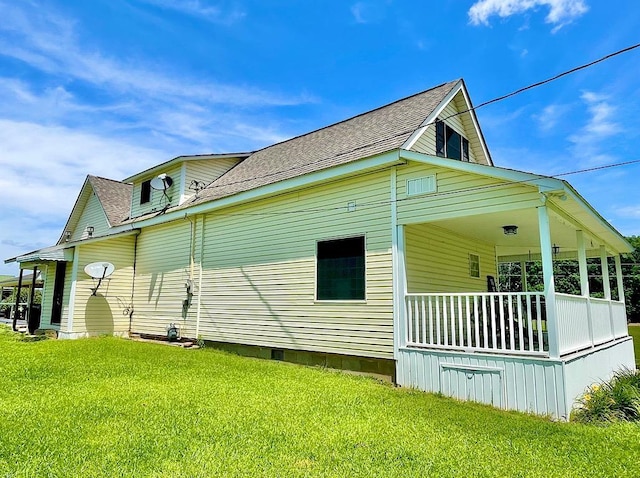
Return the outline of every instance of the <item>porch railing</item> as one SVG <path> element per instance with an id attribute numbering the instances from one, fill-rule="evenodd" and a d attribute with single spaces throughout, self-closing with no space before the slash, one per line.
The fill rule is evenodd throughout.
<path id="1" fill-rule="evenodd" d="M 544 295 L 540 293 L 430 293 L 426 294 L 405 294 L 406 342 L 408 346 L 479 351 L 506 354 L 529 355 L 548 355 L 548 346 Z"/>
<path id="2" fill-rule="evenodd" d="M 430 293 L 405 295 L 405 342 L 409 346 L 506 354 L 549 356 L 545 297 L 542 293 L 468 293 Z M 617 301 L 555 293 L 559 354 L 563 355 L 593 347 L 628 335 L 627 321 L 624 303 Z"/>
<path id="3" fill-rule="evenodd" d="M 599 345 L 628 335 L 627 321 L 624 303 L 617 301 L 556 293 L 556 301 L 560 355 L 565 354 Z"/>

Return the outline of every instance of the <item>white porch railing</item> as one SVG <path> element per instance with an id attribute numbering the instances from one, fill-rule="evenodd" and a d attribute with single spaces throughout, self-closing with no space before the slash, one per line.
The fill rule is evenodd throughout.
<path id="1" fill-rule="evenodd" d="M 543 293 L 424 293 L 426 294 L 405 294 L 405 342 L 407 346 L 507 354 L 549 356 L 545 302 Z M 596 346 L 628 335 L 625 307 L 623 302 L 555 293 L 559 354 L 563 355 Z"/>
<path id="2" fill-rule="evenodd" d="M 556 293 L 556 302 L 560 355 L 591 347 L 628 335 L 627 321 L 624 303 L 617 301 Z"/>
<path id="3" fill-rule="evenodd" d="M 430 293 L 426 294 L 405 294 L 406 339 L 407 346 L 480 351 L 505 354 L 532 355 L 548 355 L 548 343 L 546 337 L 546 319 L 544 295 L 540 293 Z"/>

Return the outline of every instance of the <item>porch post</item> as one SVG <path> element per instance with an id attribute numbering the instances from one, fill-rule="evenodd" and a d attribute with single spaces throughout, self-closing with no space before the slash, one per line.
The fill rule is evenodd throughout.
<path id="1" fill-rule="evenodd" d="M 13 331 L 17 331 L 17 323 L 19 316 L 20 311 L 19 310 L 20 301 L 20 297 L 22 286 L 23 277 L 24 269 L 20 268 L 20 270 L 17 290 L 16 292 L 16 296 L 14 314 L 12 326 Z"/>
<path id="2" fill-rule="evenodd" d="M 604 294 L 604 298 L 611 301 L 611 295 L 610 280 L 608 262 L 607 254 L 605 246 L 601 244 L 600 249 L 600 257 L 601 263 L 602 275 Z"/>
<path id="3" fill-rule="evenodd" d="M 558 332 L 557 313 L 555 295 L 552 249 L 550 226 L 547 206 L 543 206 L 538 207 L 538 217 L 543 274 L 545 301 L 546 305 L 549 354 L 551 358 L 559 358 L 560 352 Z"/>
<path id="4" fill-rule="evenodd" d="M 587 323 L 591 345 L 593 348 L 595 344 L 594 338 L 593 323 L 593 317 L 590 300 L 589 301 L 590 293 L 588 279 L 588 272 L 586 256 L 586 249 L 584 239 L 584 234 L 582 230 L 577 230 L 576 235 L 578 251 L 578 259 L 580 276 L 581 292 L 581 296 L 586 299 L 587 309 Z"/>
<path id="5" fill-rule="evenodd" d="M 528 292 L 528 288 L 526 270 L 526 261 L 522 261 L 520 262 L 521 272 L 521 286 L 522 292 Z"/>
<path id="6" fill-rule="evenodd" d="M 580 277 L 581 291 L 581 295 L 585 297 L 589 297 L 590 293 L 589 289 L 587 264 L 586 257 L 586 250 L 584 240 L 584 236 L 583 231 L 577 229 L 576 234 L 578 250 L 578 257 Z"/>
<path id="7" fill-rule="evenodd" d="M 625 298 L 623 281 L 623 277 L 621 265 L 621 259 L 619 254 L 617 254 L 614 259 L 615 259 L 616 278 L 617 282 L 618 296 L 618 301 L 625 303 Z"/>

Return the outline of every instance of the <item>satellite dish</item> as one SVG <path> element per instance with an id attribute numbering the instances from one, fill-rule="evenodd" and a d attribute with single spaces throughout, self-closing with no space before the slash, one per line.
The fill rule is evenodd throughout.
<path id="1" fill-rule="evenodd" d="M 151 180 L 150 184 L 153 189 L 158 190 L 166 191 L 170 187 L 172 186 L 173 182 L 172 178 L 164 173 Z"/>
<path id="2" fill-rule="evenodd" d="M 110 276 L 114 272 L 115 268 L 113 264 L 108 262 L 92 262 L 94 263 L 87 264 L 84 268 L 85 273 L 95 279 L 103 279 Z"/>

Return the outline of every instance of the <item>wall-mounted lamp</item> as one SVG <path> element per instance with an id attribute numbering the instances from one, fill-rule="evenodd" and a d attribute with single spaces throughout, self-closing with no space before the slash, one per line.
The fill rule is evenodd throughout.
<path id="1" fill-rule="evenodd" d="M 505 235 L 515 235 L 517 234 L 518 226 L 514 225 L 504 225 L 502 227 Z"/>
<path id="2" fill-rule="evenodd" d="M 87 226 L 86 229 L 87 234 L 90 239 L 93 235 L 95 228 L 92 226 Z"/>
<path id="3" fill-rule="evenodd" d="M 552 247 L 552 252 L 554 256 L 557 256 L 560 250 L 560 246 L 554 243 Z"/>
<path id="4" fill-rule="evenodd" d="M 69 242 L 69 241 L 71 238 L 72 232 L 70 230 L 66 230 L 68 231 L 65 231 L 64 238 L 65 242 Z"/>

